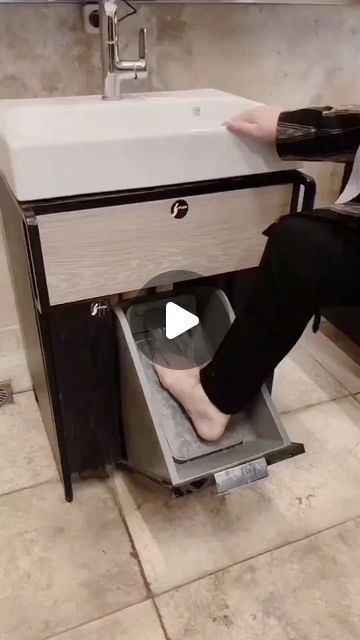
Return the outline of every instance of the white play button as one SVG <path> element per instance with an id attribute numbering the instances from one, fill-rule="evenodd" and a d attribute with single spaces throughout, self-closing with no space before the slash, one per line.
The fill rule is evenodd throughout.
<path id="1" fill-rule="evenodd" d="M 172 302 L 166 303 L 166 337 L 169 339 L 173 339 L 199 324 L 199 318 L 195 314 L 191 313 L 182 307 Z"/>

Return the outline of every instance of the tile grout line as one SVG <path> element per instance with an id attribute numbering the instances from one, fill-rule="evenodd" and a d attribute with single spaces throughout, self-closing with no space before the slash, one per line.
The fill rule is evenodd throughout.
<path id="1" fill-rule="evenodd" d="M 312 353 L 309 347 L 305 346 L 305 343 L 301 343 L 302 346 L 312 358 L 318 364 L 339 384 L 347 391 L 348 391 L 349 395 L 353 395 L 353 393 L 344 382 L 337 377 L 323 362 L 321 362 L 319 358 Z M 358 364 L 350 358 L 347 354 L 340 349 L 333 343 L 330 343 L 334 346 L 356 364 Z M 358 391 L 354 393 L 359 393 Z"/>
<path id="2" fill-rule="evenodd" d="M 279 545 L 255 555 L 247 557 L 242 560 L 215 570 L 210 572 L 207 574 L 202 576 L 165 590 L 154 595 L 154 599 L 158 599 L 175 591 L 212 577 L 220 573 L 242 565 L 277 551 L 290 547 L 327 532 L 355 521 L 360 518 L 360 514 L 350 518 L 319 531 L 305 536 L 296 540 L 291 541 L 287 543 Z"/>
<path id="3" fill-rule="evenodd" d="M 297 408 L 285 410 L 280 412 L 277 408 L 277 410 L 280 416 L 285 416 L 299 412 L 308 409 L 313 408 L 320 407 L 326 404 L 335 403 L 341 400 L 349 399 L 354 397 L 351 392 L 347 392 L 347 394 L 333 398 L 328 399 L 318 402 L 301 406 Z"/>
<path id="4" fill-rule="evenodd" d="M 132 555 L 138 565 L 141 576 L 145 585 L 146 590 L 149 597 L 148 599 L 152 601 L 154 607 L 161 627 L 165 638 L 165 640 L 171 640 L 166 628 L 158 607 L 155 597 L 148 580 L 133 538 L 125 517 L 116 487 L 113 481 L 113 476 L 110 475 L 109 479 L 106 483 L 119 514 L 120 517 L 129 538 L 132 550 Z"/>
<path id="5" fill-rule="evenodd" d="M 31 393 L 33 393 L 36 406 L 38 407 L 38 405 L 36 401 L 34 392 L 33 387 L 29 387 L 28 389 L 24 389 L 14 392 L 13 393 L 13 397 L 20 395 Z M 5 404 L 4 406 L 6 406 Z"/>
<path id="6" fill-rule="evenodd" d="M 40 482 L 22 487 L 8 491 L 7 491 L 3 493 L 0 492 L 0 500 L 2 499 L 1 498 L 5 497 L 25 491 L 38 488 L 49 484 L 55 484 L 60 483 L 60 479 L 54 475 L 54 477 Z"/>
<path id="7" fill-rule="evenodd" d="M 143 567 L 132 536 L 124 514 L 122 508 L 116 488 L 113 482 L 111 475 L 108 480 L 105 481 L 110 494 L 113 501 L 115 505 L 130 541 L 131 548 L 132 552 L 132 556 L 136 561 L 139 567 L 140 572 L 149 598 L 153 597 L 152 596 L 152 592 Z"/>
<path id="8" fill-rule="evenodd" d="M 75 626 L 70 627 L 40 639 L 43 640 L 56 640 L 62 637 L 71 632 L 85 627 L 96 622 L 103 620 L 127 610 L 150 601 L 149 597 L 145 599 L 128 606 L 122 609 L 116 609 L 105 614 L 101 616 L 87 620 Z"/>
<path id="9" fill-rule="evenodd" d="M 156 601 L 155 595 L 154 597 L 153 595 L 152 600 L 161 627 L 165 638 L 165 640 L 171 640 L 171 636 L 169 635 L 159 607 Z"/>

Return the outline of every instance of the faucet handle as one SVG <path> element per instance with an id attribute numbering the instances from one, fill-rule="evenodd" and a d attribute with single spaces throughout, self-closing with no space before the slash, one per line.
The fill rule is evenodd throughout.
<path id="1" fill-rule="evenodd" d="M 140 29 L 139 34 L 139 63 L 140 61 L 144 61 L 145 65 L 145 69 L 143 70 L 146 70 L 147 62 L 147 40 L 146 29 Z"/>
<path id="2" fill-rule="evenodd" d="M 135 62 L 133 67 L 135 75 L 135 81 L 139 78 L 147 78 L 147 46 L 146 29 L 140 29 L 139 34 L 139 59 Z"/>

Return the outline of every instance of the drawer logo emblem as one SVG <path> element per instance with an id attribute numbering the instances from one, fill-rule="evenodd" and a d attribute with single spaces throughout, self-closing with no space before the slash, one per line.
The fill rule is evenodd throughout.
<path id="1" fill-rule="evenodd" d="M 91 303 L 90 311 L 92 316 L 104 317 L 106 314 L 108 310 L 108 305 L 106 301 L 97 301 Z"/>
<path id="2" fill-rule="evenodd" d="M 188 204 L 185 200 L 181 199 L 174 202 L 171 207 L 171 214 L 173 218 L 180 219 L 184 218 L 187 214 L 189 209 L 189 205 Z"/>

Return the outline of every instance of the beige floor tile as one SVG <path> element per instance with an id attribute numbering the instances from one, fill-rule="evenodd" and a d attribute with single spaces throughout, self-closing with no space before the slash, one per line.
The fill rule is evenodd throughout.
<path id="1" fill-rule="evenodd" d="M 326 369 L 352 393 L 356 393 L 360 392 L 360 365 L 353 359 L 341 348 L 321 332 L 314 334 L 310 328 L 308 328 L 301 339 L 302 346 L 310 353 L 312 357 Z"/>
<path id="2" fill-rule="evenodd" d="M 320 326 L 319 331 L 328 338 L 334 344 L 341 350 L 347 354 L 350 359 L 356 362 L 360 365 L 360 346 L 356 345 L 353 341 L 340 331 L 333 325 L 327 321 L 323 321 Z"/>
<path id="3" fill-rule="evenodd" d="M 14 404 L 6 405 L 0 409 L 0 494 L 6 493 L 40 483 L 57 477 L 57 472 L 37 406 L 32 391 L 14 396 Z"/>
<path id="4" fill-rule="evenodd" d="M 0 357 L 0 381 L 9 381 L 11 382 L 14 393 L 21 393 L 32 389 L 32 385 L 27 365 L 24 351 L 20 351 L 15 353 L 11 353 Z"/>
<path id="5" fill-rule="evenodd" d="M 166 640 L 163 632 L 154 606 L 151 600 L 134 606 L 115 614 L 111 615 L 55 637 L 51 640 Z"/>
<path id="6" fill-rule="evenodd" d="M 157 602 L 168 633 L 173 640 L 272 640 L 357 640 L 360 636 L 360 521 L 357 520 L 282 549 L 270 553 L 160 597 Z"/>
<path id="7" fill-rule="evenodd" d="M 5 355 L 17 353 L 24 350 L 22 341 L 21 332 L 19 325 L 12 325 L 0 329 L 0 377 L 1 375 L 1 367 L 2 359 Z"/>
<path id="8" fill-rule="evenodd" d="M 307 406 L 313 405 L 349 395 L 347 389 L 339 382 L 320 364 L 314 360 L 308 351 L 298 344 L 280 364 L 275 372 L 275 376 L 273 394 L 273 398 L 275 405 L 280 412 L 292 411 Z"/>
<path id="9" fill-rule="evenodd" d="M 14 393 L 27 391 L 32 389 L 32 385 L 27 365 L 19 326 L 16 325 L 0 329 L 0 381 L 11 381 Z"/>
<path id="10" fill-rule="evenodd" d="M 60 483 L 50 483 L 0 497 L 0 640 L 39 640 L 137 603 L 146 598 L 146 592 L 136 560 L 132 557 L 131 548 L 127 534 L 106 485 L 89 481 L 77 487 L 75 503 L 71 504 L 65 503 Z"/>
<path id="11" fill-rule="evenodd" d="M 360 515 L 359 487 L 360 481 L 360 406 L 352 397 L 301 410 L 284 416 L 284 421 L 292 440 L 304 442 L 308 453 L 270 467 L 268 479 L 221 497 L 206 492 L 176 500 L 152 487 L 145 488 L 136 483 L 133 476 L 114 476 L 125 516 L 152 590 L 157 593 L 170 589 L 271 549 L 302 538 L 349 519 Z"/>

